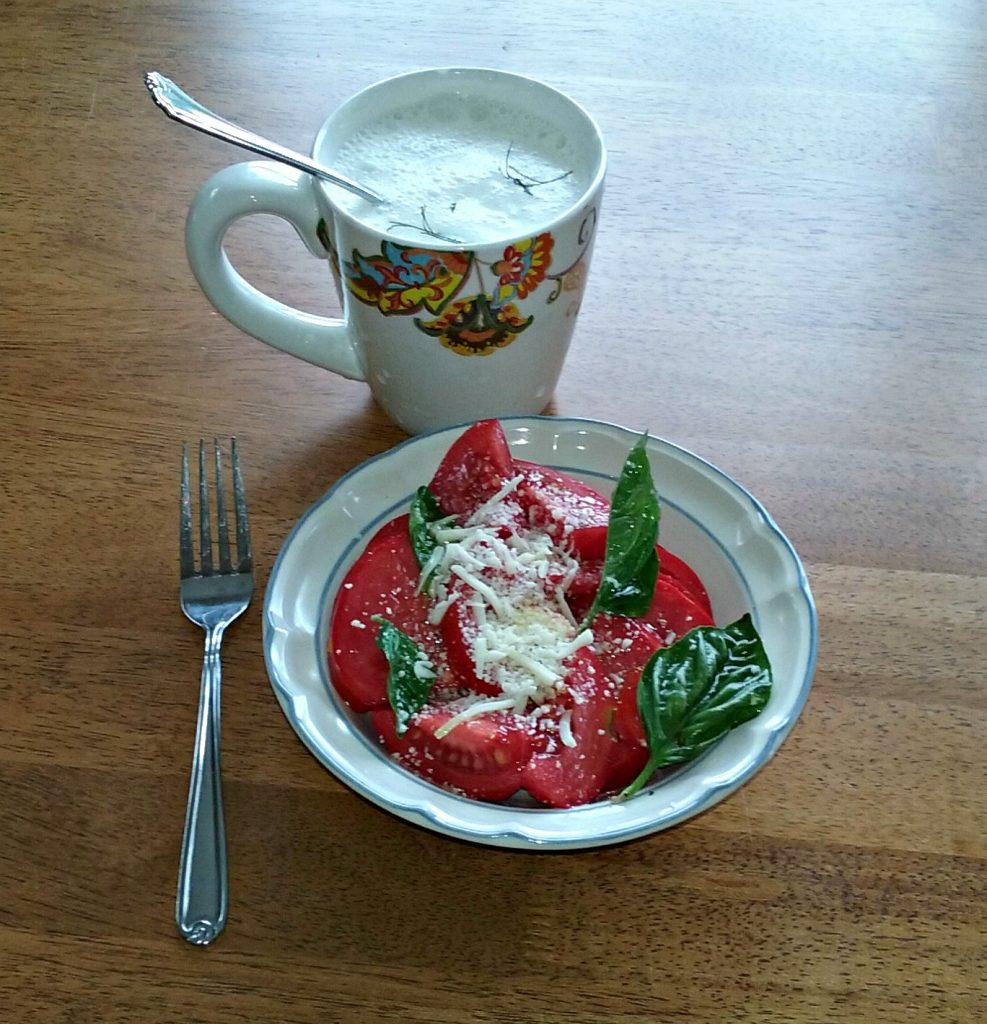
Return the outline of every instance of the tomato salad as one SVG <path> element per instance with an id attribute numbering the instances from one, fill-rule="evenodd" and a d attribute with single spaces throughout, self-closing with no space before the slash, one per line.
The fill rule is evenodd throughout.
<path id="1" fill-rule="evenodd" d="M 453 443 L 430 482 L 419 489 L 408 511 L 379 529 L 342 581 L 332 610 L 328 657 L 332 684 L 352 710 L 368 713 L 383 746 L 407 769 L 438 785 L 479 800 L 501 801 L 523 790 L 544 806 L 562 808 L 586 804 L 605 794 L 631 796 L 660 768 L 692 758 L 731 728 L 761 712 L 770 692 L 770 667 L 749 615 L 722 630 L 715 627 L 707 590 L 690 566 L 657 543 L 659 508 L 643 439 L 629 454 L 612 500 L 563 472 L 514 458 L 498 421 L 474 423 Z"/>

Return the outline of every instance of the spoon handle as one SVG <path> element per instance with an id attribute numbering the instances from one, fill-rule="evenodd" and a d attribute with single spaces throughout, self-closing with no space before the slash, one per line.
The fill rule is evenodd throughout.
<path id="1" fill-rule="evenodd" d="M 218 116 L 197 102 L 169 79 L 153 70 L 145 74 L 145 83 L 154 102 L 171 118 L 208 135 L 218 138 L 258 154 L 283 163 L 337 185 L 375 203 L 384 201 L 379 194 L 324 166 L 301 154 L 240 127 Z"/>

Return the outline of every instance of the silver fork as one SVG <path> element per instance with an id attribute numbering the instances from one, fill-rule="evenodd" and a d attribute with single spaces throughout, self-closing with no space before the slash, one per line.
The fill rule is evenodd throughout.
<path id="1" fill-rule="evenodd" d="M 236 561 L 231 560 L 230 537 L 223 486 L 220 445 L 214 441 L 218 569 L 213 556 L 206 445 L 199 442 L 199 562 L 197 567 L 194 550 L 187 446 L 182 449 L 180 505 L 180 603 L 186 616 L 206 631 L 195 743 L 180 863 L 175 917 L 181 936 L 194 945 L 208 945 L 225 927 L 228 904 L 228 875 L 220 764 L 220 724 L 221 644 L 225 630 L 250 605 L 253 583 L 248 516 L 235 438 L 231 446 L 235 515 Z"/>

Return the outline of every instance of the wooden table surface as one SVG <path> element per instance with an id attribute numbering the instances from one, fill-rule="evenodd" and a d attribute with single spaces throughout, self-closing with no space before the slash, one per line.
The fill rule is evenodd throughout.
<path id="1" fill-rule="evenodd" d="M 971 1022 L 987 1020 L 987 489 L 987 18 L 980 0 L 811 0 L 663 0 L 517 5 L 440 0 L 424 5 L 245 0 L 101 4 L 8 0 L 0 24 L 0 432 L 0 575 L 0 1019 L 11 1024 L 151 1022 L 796 1022 Z M 593 852 L 541 856 L 472 846 L 403 824 L 341 786 L 301 745 L 274 700 L 261 653 L 261 595 L 291 525 L 340 475 L 405 438 L 375 407 L 365 386 L 310 367 L 242 335 L 209 307 L 184 259 L 183 215 L 207 175 L 245 155 L 166 120 L 147 99 L 140 76 L 155 67 L 228 117 L 304 150 L 327 113 L 359 87 L 399 71 L 439 64 L 480 64 L 530 73 L 568 92 L 596 115 L 611 153 L 608 186 L 588 294 L 552 411 L 644 428 L 704 455 L 761 497 L 804 559 L 818 607 L 822 640 L 814 685 L 800 722 L 765 770 L 718 807 L 664 834 Z M 175 880 L 198 690 L 201 637 L 178 610 L 176 512 L 180 441 L 236 433 L 245 456 L 258 578 L 256 601 L 226 638 L 223 743 L 231 875 L 230 924 L 212 948 L 191 948 L 174 931 Z M 234 230 L 229 247 L 244 274 L 285 301 L 327 313 L 335 308 L 325 269 L 283 223 L 259 218 Z"/>

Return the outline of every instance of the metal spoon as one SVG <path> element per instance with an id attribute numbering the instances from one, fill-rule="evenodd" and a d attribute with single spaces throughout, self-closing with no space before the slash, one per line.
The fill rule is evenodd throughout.
<path id="1" fill-rule="evenodd" d="M 223 140 L 258 154 L 286 164 L 330 182 L 374 203 L 383 203 L 383 197 L 371 190 L 297 152 L 291 150 L 242 128 L 216 115 L 189 96 L 172 81 L 158 72 L 152 71 L 144 75 L 145 84 L 154 102 L 171 118 L 206 134 Z"/>

